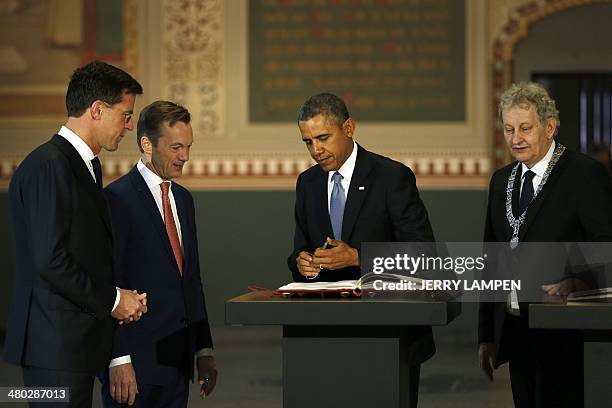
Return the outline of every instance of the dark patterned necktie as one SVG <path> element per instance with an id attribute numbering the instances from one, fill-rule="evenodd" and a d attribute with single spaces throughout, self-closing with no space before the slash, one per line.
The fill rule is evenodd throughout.
<path id="1" fill-rule="evenodd" d="M 101 190 L 102 188 L 102 170 L 100 161 L 98 157 L 94 157 L 91 161 L 91 162 L 96 180 L 96 184 L 97 184 L 99 189 Z"/>
<path id="2" fill-rule="evenodd" d="M 524 174 L 524 179 L 519 205 L 519 216 L 525 211 L 531 202 L 534 196 L 533 180 L 535 173 L 529 170 Z"/>

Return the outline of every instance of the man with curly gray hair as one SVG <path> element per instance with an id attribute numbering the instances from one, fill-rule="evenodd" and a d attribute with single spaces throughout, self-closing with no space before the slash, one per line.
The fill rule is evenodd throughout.
<path id="1" fill-rule="evenodd" d="M 555 102 L 541 85 L 534 83 L 523 83 L 519 84 L 514 84 L 505 92 L 501 95 L 498 111 L 498 119 L 505 135 L 513 156 L 518 161 L 525 162 L 528 166 L 542 159 L 552 144 L 553 138 L 557 133 L 560 125 L 559 114 Z M 550 126 L 551 133 L 545 137 L 539 138 L 534 144 L 530 143 L 517 145 L 513 145 L 511 139 L 512 133 L 515 129 L 512 125 L 504 121 L 504 112 L 522 113 L 529 116 L 532 112 L 537 118 L 539 123 L 548 131 Z M 517 128 L 525 135 L 523 129 L 528 130 L 524 127 Z M 529 109 L 532 108 L 533 112 Z"/>
<path id="2" fill-rule="evenodd" d="M 508 148 L 516 161 L 496 171 L 491 178 L 484 238 L 484 242 L 509 242 L 511 248 L 515 248 L 522 242 L 573 242 L 612 241 L 612 184 L 606 170 L 600 163 L 585 155 L 568 150 L 554 139 L 559 127 L 559 113 L 554 102 L 543 87 L 534 83 L 523 83 L 514 85 L 500 96 L 499 119 Z M 579 334 L 560 330 L 529 329 L 527 306 L 515 293 L 511 293 L 506 302 L 480 304 L 478 337 L 480 366 L 488 377 L 493 381 L 493 370 L 508 361 L 515 407 L 583 407 L 583 343 Z M 564 296 L 580 288 L 582 282 L 575 278 L 542 284 L 542 294 Z"/>

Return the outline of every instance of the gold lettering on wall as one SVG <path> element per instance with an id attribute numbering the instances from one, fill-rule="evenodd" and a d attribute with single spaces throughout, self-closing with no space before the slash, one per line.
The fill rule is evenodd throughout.
<path id="1" fill-rule="evenodd" d="M 279 122 L 295 120 L 295 111 L 308 96 L 320 92 L 333 92 L 344 98 L 355 116 L 367 121 L 461 121 L 465 119 L 465 5 L 463 1 L 451 0 L 375 0 L 335 0 L 329 1 L 307 0 L 250 0 L 249 5 L 249 31 L 250 122 Z"/>

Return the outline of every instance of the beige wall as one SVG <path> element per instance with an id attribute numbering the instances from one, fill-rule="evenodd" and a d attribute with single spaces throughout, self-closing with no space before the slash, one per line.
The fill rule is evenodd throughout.
<path id="1" fill-rule="evenodd" d="M 185 104 L 193 114 L 196 139 L 184 183 L 196 188 L 291 189 L 297 173 L 312 164 L 294 124 L 254 125 L 248 123 L 247 4 L 245 0 L 201 0 L 189 10 L 180 9 L 180 2 L 169 0 L 126 0 L 126 65 L 145 87 L 145 95 L 137 102 L 137 109 L 156 99 L 165 98 Z M 465 122 L 445 123 L 368 123 L 357 121 L 356 139 L 367 148 L 403 161 L 416 171 L 421 185 L 427 187 L 485 187 L 492 167 L 493 148 L 492 98 L 493 46 L 507 24 L 516 14 L 516 8 L 534 2 L 525 0 L 467 0 L 466 20 L 466 97 L 467 117 Z M 0 115 L 0 178 L 6 183 L 13 167 L 30 149 L 47 139 L 63 122 L 62 106 L 52 109 L 63 97 L 65 84 L 56 78 L 34 85 L 27 83 L 10 83 L 0 74 L 0 101 L 6 104 L 6 96 L 48 94 L 53 96 L 45 104 L 43 99 L 23 107 L 24 115 Z M 104 155 L 105 175 L 115 177 L 128 170 L 138 156 L 133 136 L 126 139 L 117 153 Z M 65 78 L 77 62 L 64 57 L 59 63 Z M 11 46 L 10 27 L 0 26 L 0 38 Z M 0 9 L 0 19 L 7 19 L 12 11 Z M 41 37 L 42 33 L 32 31 L 29 35 Z M 44 0 L 31 3 L 48 4 Z"/>

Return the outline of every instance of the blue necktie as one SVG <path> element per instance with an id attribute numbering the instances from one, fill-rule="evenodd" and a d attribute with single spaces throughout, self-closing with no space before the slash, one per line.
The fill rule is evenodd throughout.
<path id="1" fill-rule="evenodd" d="M 534 197 L 533 180 L 535 173 L 529 170 L 524 174 L 524 179 L 519 205 L 519 217 L 523 212 L 529 205 Z"/>
<path id="2" fill-rule="evenodd" d="M 343 177 L 340 173 L 336 172 L 331 176 L 334 183 L 331 195 L 330 204 L 330 217 L 335 240 L 340 240 L 342 236 L 342 228 L 343 216 L 346 199 L 345 193 L 341 183 Z"/>

